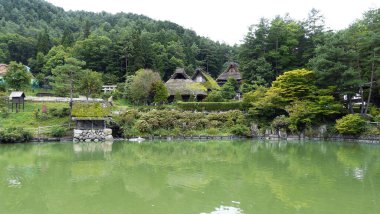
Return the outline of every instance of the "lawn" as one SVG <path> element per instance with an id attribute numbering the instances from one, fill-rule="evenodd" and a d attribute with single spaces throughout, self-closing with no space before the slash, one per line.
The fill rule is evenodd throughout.
<path id="1" fill-rule="evenodd" d="M 25 108 L 24 112 L 21 108 L 21 112 L 15 113 L 15 109 L 14 111 L 9 113 L 9 115 L 5 118 L 0 118 L 0 128 L 19 127 L 25 128 L 33 132 L 37 131 L 38 127 L 51 126 L 61 126 L 66 125 L 64 126 L 68 127 L 68 122 L 70 122 L 70 118 L 68 116 L 61 118 L 55 117 L 48 113 L 50 109 L 55 108 L 62 109 L 60 108 L 68 107 L 68 103 L 39 103 L 25 102 Z M 35 116 L 35 111 L 41 111 L 43 105 L 46 105 L 47 113 L 45 118 L 41 119 L 37 119 Z M 51 127 L 44 129 L 42 129 L 44 133 L 50 131 Z"/>

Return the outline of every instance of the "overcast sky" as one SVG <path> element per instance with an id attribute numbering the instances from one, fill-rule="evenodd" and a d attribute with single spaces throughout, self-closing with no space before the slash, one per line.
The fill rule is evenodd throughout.
<path id="1" fill-rule="evenodd" d="M 130 12 L 138 14 L 142 14 L 157 20 L 168 20 L 193 30 L 199 35 L 204 36 L 216 41 L 225 42 L 232 45 L 241 43 L 250 25 L 257 24 L 261 17 L 272 19 L 277 15 L 283 15 L 287 13 L 293 18 L 297 20 L 305 20 L 309 11 L 313 8 L 320 10 L 325 18 L 325 23 L 328 28 L 335 30 L 343 29 L 347 27 L 357 19 L 361 18 L 363 13 L 372 8 L 378 8 L 380 5 L 380 1 L 370 0 L 259 0 L 232 0 L 228 1 L 222 0 L 119 0 L 47 0 L 55 5 L 63 8 L 66 10 L 81 10 L 97 12 L 105 11 L 110 13 L 125 12 Z"/>

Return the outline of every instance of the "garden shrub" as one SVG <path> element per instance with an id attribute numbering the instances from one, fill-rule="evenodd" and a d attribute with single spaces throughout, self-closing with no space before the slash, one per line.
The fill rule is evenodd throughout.
<path id="1" fill-rule="evenodd" d="M 70 109 L 66 107 L 62 108 L 51 108 L 49 109 L 49 113 L 54 117 L 62 118 L 65 117 L 70 116 Z"/>
<path id="2" fill-rule="evenodd" d="M 54 137 L 58 137 L 59 138 L 65 136 L 66 132 L 66 129 L 62 127 L 56 126 L 54 127 L 53 127 L 51 131 L 51 135 Z"/>
<path id="3" fill-rule="evenodd" d="M 363 133 L 366 129 L 366 121 L 358 114 L 350 114 L 345 116 L 340 119 L 336 120 L 336 124 L 335 127 L 338 132 L 339 133 L 345 135 L 359 135 Z"/>
<path id="4" fill-rule="evenodd" d="M 32 133 L 23 129 L 24 128 L 18 128 L 12 127 L 2 130 L 0 130 L 0 143 L 16 143 L 27 142 L 31 140 L 32 138 Z"/>
<path id="5" fill-rule="evenodd" d="M 177 105 L 180 109 L 184 110 L 193 111 L 197 110 L 198 111 L 220 111 L 237 110 L 241 110 L 242 108 L 242 103 L 237 101 L 235 102 L 178 102 Z"/>
<path id="6" fill-rule="evenodd" d="M 238 125 L 234 125 L 231 129 L 231 133 L 238 136 L 248 136 L 250 135 L 250 131 L 248 127 L 240 124 L 236 124 Z"/>

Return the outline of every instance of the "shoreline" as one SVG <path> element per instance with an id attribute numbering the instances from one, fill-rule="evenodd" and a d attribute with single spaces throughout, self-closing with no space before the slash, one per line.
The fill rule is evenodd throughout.
<path id="1" fill-rule="evenodd" d="M 303 138 L 296 136 L 281 137 L 271 136 L 256 136 L 252 137 L 230 136 L 172 136 L 166 137 L 154 136 L 144 138 L 144 141 L 167 140 L 165 141 L 184 140 L 242 140 L 246 139 L 257 140 L 273 140 L 296 141 L 301 141 L 305 140 L 316 141 L 323 141 L 346 142 L 350 142 L 355 143 L 355 142 L 363 144 L 380 144 L 380 136 L 372 137 L 344 137 L 340 136 L 324 137 L 303 137 Z M 64 138 L 34 138 L 29 142 L 73 142 L 73 137 L 66 137 Z M 128 141 L 133 138 L 116 138 L 112 141 Z M 97 143 L 93 141 L 89 142 Z M 103 140 L 98 142 L 104 142 Z"/>

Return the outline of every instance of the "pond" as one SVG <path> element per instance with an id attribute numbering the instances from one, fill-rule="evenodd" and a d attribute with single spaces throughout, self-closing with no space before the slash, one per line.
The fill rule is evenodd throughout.
<path id="1" fill-rule="evenodd" d="M 44 143 L 0 145 L 0 213 L 141 213 L 145 214 L 196 213 L 228 214 L 253 213 L 380 213 L 380 145 L 369 145 L 350 143 L 322 142 L 256 141 L 185 141 L 173 142 L 147 142 L 139 143 L 125 142 L 103 143 Z"/>

